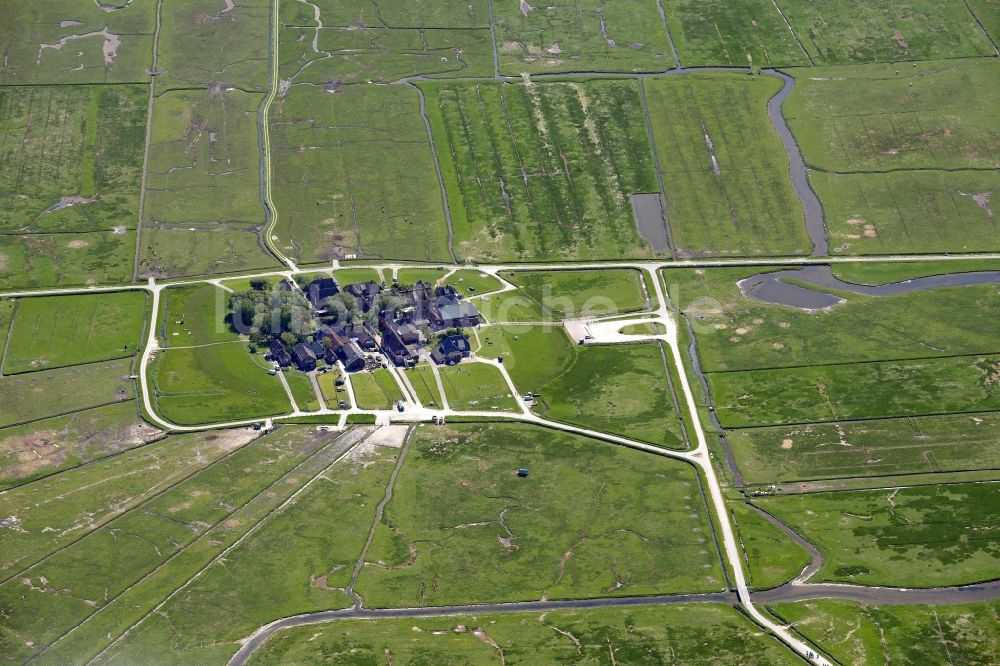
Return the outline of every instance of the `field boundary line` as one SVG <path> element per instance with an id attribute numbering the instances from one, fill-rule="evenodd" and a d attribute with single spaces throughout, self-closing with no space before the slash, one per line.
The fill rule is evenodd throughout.
<path id="1" fill-rule="evenodd" d="M 825 483 L 864 481 L 876 482 L 885 479 L 886 485 L 867 487 L 818 489 L 795 492 L 778 492 L 768 495 L 758 495 L 746 500 L 750 501 L 763 497 L 791 497 L 801 495 L 811 495 L 877 491 L 898 489 L 980 484 L 1000 484 L 1000 474 L 995 478 L 967 479 L 955 478 L 929 481 L 925 483 L 916 483 L 901 477 L 940 476 L 945 477 L 966 474 L 1000 472 L 999 468 L 979 468 L 979 469 L 930 472 L 913 472 L 879 476 L 861 477 L 857 476 L 816 479 L 799 479 L 791 481 L 757 482 L 751 485 L 789 485 L 803 483 Z"/>
<path id="2" fill-rule="evenodd" d="M 666 38 L 672 54 L 676 69 L 681 69 L 682 66 L 678 51 L 676 48 L 667 20 L 665 10 L 662 4 L 661 0 L 656 0 L 657 7 L 664 30 Z"/>
<path id="3" fill-rule="evenodd" d="M 363 607 L 363 601 L 361 596 L 355 592 L 355 585 L 365 563 L 366 556 L 374 539 L 376 530 L 382 520 L 385 508 L 393 498 L 394 486 L 414 438 L 416 430 L 416 426 L 410 426 L 406 434 L 404 443 L 401 449 L 395 465 L 386 484 L 383 498 L 376 507 L 371 526 L 367 539 L 360 553 L 349 583 L 345 590 L 347 594 L 354 599 L 354 608 L 359 609 Z"/>
<path id="4" fill-rule="evenodd" d="M 915 414 L 900 414 L 853 418 L 845 418 L 805 421 L 785 422 L 743 426 L 726 426 L 726 430 L 751 430 L 775 427 L 784 427 L 805 426 L 821 424 L 854 423 L 868 421 L 877 421 L 892 420 L 904 418 L 915 418 L 991 414 L 996 414 L 998 410 L 994 408 L 981 410 L 966 410 L 950 412 L 935 412 Z"/>
<path id="5" fill-rule="evenodd" d="M 974 352 L 933 356 L 926 356 L 848 361 L 841 361 L 826 363 L 807 364 L 743 369 L 705 370 L 706 375 L 719 375 L 746 372 L 758 372 L 801 369 L 858 365 L 868 365 L 878 363 L 895 363 L 913 361 L 922 361 L 966 358 L 980 356 L 1000 356 L 1000 350 L 990 352 Z"/>
<path id="6" fill-rule="evenodd" d="M 249 527 L 245 533 L 222 551 L 216 554 L 211 560 L 188 579 L 160 601 L 158 605 L 148 611 L 116 637 L 87 663 L 93 663 L 122 641 L 136 628 L 152 615 L 158 613 L 169 601 L 195 581 L 211 567 L 222 559 L 240 545 L 276 514 L 281 512 L 317 480 L 361 445 L 374 433 L 374 428 L 365 434 L 363 429 L 347 431 L 344 435 L 349 435 L 353 432 L 364 433 L 357 441 L 351 444 L 328 465 L 324 466 L 321 470 L 307 480 L 304 484 L 281 503 L 266 514 L 258 521 Z"/>
<path id="7" fill-rule="evenodd" d="M 491 37 L 492 53 L 494 76 L 492 77 L 498 81 L 501 77 L 499 67 L 498 49 L 496 40 L 495 23 L 493 3 L 493 0 L 487 0 L 488 15 L 489 23 L 489 29 Z"/>
<path id="8" fill-rule="evenodd" d="M 202 466 L 196 466 L 191 473 L 181 477 L 161 490 L 144 498 L 126 509 L 109 517 L 102 522 L 93 524 L 91 529 L 26 566 L 15 573 L 0 580 L 0 585 L 3 585 L 50 559 L 59 553 L 71 547 L 83 539 L 124 516 L 156 499 L 198 474 L 211 468 L 241 451 L 261 438 L 262 433 L 252 439 L 215 460 L 210 464 Z"/>
<path id="9" fill-rule="evenodd" d="M 973 8 L 967 0 L 963 0 L 970 14 L 992 47 L 996 56 L 1000 57 L 1000 49 L 979 18 L 976 14 Z"/>
<path id="10" fill-rule="evenodd" d="M 13 377 L 30 375 L 41 372 L 52 371 L 67 368 L 72 368 L 109 362 L 116 361 L 139 356 L 137 352 L 136 354 L 128 354 L 113 356 L 92 360 L 63 364 L 56 366 L 37 368 L 4 374 L 3 377 Z"/>
<path id="11" fill-rule="evenodd" d="M 798 36 L 779 5 L 778 5 L 777 0 L 771 0 L 774 7 L 784 22 L 790 33 L 809 62 L 810 66 L 816 66 L 811 55 L 807 50 Z"/>
<path id="12" fill-rule="evenodd" d="M 151 68 L 147 106 L 146 131 L 144 147 L 138 206 L 138 217 L 133 260 L 132 281 L 138 281 L 139 266 L 141 250 L 141 231 L 143 222 L 150 149 L 152 134 L 155 83 L 157 74 L 158 47 L 161 24 L 162 0 L 157 0 L 155 19 L 156 23 L 153 38 L 153 44 Z"/>
<path id="13" fill-rule="evenodd" d="M 63 633 L 30 659 L 27 664 L 35 661 L 62 640 L 108 608 L 114 603 L 160 571 L 171 562 L 189 550 L 211 532 L 238 513 L 263 496 L 269 490 L 293 475 L 305 465 L 314 460 L 324 452 L 337 444 L 343 435 L 338 435 L 334 439 L 311 454 L 273 481 L 262 488 L 245 502 L 220 518 L 188 543 L 165 559 L 111 599 L 105 599 L 105 603 L 81 621 Z"/>
<path id="14" fill-rule="evenodd" d="M 0 431 L 10 428 L 22 426 L 53 418 L 67 416 L 81 412 L 122 403 L 127 400 L 113 400 L 107 402 L 99 403 L 82 407 L 81 408 L 35 418 L 7 424 L 0 426 Z M 6 377 L 13 377 L 17 375 L 10 375 Z"/>
<path id="15" fill-rule="evenodd" d="M 426 111 L 426 101 L 424 91 L 418 86 L 410 81 L 406 83 L 417 91 L 419 99 L 419 112 L 425 126 L 434 164 L 447 225 L 448 233 L 448 251 L 453 262 L 457 264 L 458 262 L 454 247 L 454 228 L 450 205 L 437 150 L 434 141 L 432 126 Z"/>
<path id="16" fill-rule="evenodd" d="M 0 355 L 0 378 L 5 376 L 3 371 L 7 358 L 9 349 L 13 335 L 16 318 L 20 299 L 14 299 L 11 313 L 10 322 L 6 332 L 6 337 L 4 341 L 4 346 Z"/>

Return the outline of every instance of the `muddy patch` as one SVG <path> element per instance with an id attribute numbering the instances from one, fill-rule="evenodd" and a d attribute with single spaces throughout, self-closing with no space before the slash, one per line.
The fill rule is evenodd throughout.
<path id="1" fill-rule="evenodd" d="M 104 40 L 102 48 L 104 63 L 106 67 L 112 65 L 117 55 L 117 50 L 121 43 L 121 39 L 117 34 L 110 32 L 109 26 L 105 25 L 102 30 L 83 34 L 75 34 L 64 37 L 54 44 L 39 44 L 38 53 L 36 59 L 36 65 L 41 65 L 42 56 L 45 50 L 61 50 L 65 45 L 71 41 L 98 36 L 102 36 Z"/>
<path id="2" fill-rule="evenodd" d="M 527 17 L 534 8 L 525 0 L 519 0 L 519 8 L 523 16 Z"/>
<path id="3" fill-rule="evenodd" d="M 83 249 L 89 246 L 89 244 L 87 241 L 76 239 L 78 240 L 73 240 L 67 243 L 67 247 L 71 249 Z"/>
<path id="4" fill-rule="evenodd" d="M 640 236 L 649 243 L 651 248 L 658 253 L 666 253 L 669 248 L 666 224 L 659 193 L 637 193 L 630 196 L 636 228 Z"/>
<path id="5" fill-rule="evenodd" d="M 54 204 L 43 211 L 42 214 L 53 212 L 77 205 L 81 205 L 91 203 L 97 199 L 94 197 L 66 196 L 61 198 Z"/>
<path id="6" fill-rule="evenodd" d="M 907 50 L 909 46 L 907 41 L 899 30 L 894 30 L 891 37 L 892 41 L 896 43 L 901 49 Z"/>
<path id="7" fill-rule="evenodd" d="M 71 20 L 62 20 L 59 24 L 60 28 L 65 28 L 74 27 L 82 25 L 81 21 Z"/>
<path id="8" fill-rule="evenodd" d="M 106 12 L 110 12 L 122 10 L 127 8 L 132 4 L 133 0 L 126 0 L 119 4 L 102 2 L 99 0 L 95 0 L 95 5 L 102 10 Z"/>

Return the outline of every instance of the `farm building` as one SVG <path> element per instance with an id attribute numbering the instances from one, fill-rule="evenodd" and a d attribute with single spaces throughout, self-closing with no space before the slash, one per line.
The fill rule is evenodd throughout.
<path id="1" fill-rule="evenodd" d="M 443 364 L 452 365 L 471 355 L 471 345 L 469 341 L 465 336 L 457 334 L 449 335 L 442 339 L 437 349 L 432 352 L 431 357 L 434 362 L 438 364 Z"/>
<path id="2" fill-rule="evenodd" d="M 296 366 L 301 370 L 306 372 L 315 370 L 316 366 L 317 356 L 311 347 L 304 343 L 298 343 L 292 347 L 291 354 L 293 360 Z"/>

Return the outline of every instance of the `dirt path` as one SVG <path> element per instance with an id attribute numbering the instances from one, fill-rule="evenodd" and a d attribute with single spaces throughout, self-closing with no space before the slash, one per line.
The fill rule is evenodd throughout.
<path id="1" fill-rule="evenodd" d="M 325 410 L 328 409 L 326 402 L 319 385 L 316 371 L 308 373 L 311 384 L 321 410 Z"/>
<path id="2" fill-rule="evenodd" d="M 138 207 L 138 219 L 136 229 L 135 247 L 133 261 L 132 281 L 138 281 L 138 277 L 141 248 L 141 234 L 143 223 L 147 176 L 149 161 L 149 155 L 152 133 L 152 125 L 155 94 L 155 84 L 157 73 L 158 45 L 161 25 L 161 18 L 162 0 L 157 0 L 151 67 L 151 76 L 147 106 L 146 131 L 143 155 Z"/>
<path id="3" fill-rule="evenodd" d="M 284 373 L 279 371 L 276 374 L 285 391 L 288 398 L 291 404 L 293 413 L 298 413 L 301 411 L 290 388 Z"/>
<path id="4" fill-rule="evenodd" d="M 377 527 L 381 522 L 384 510 L 387 504 L 392 500 L 394 485 L 397 477 L 409 450 L 415 433 L 415 428 L 411 427 L 407 433 L 395 465 L 385 489 L 384 497 L 377 506 L 372 524 L 365 544 L 356 563 L 351 579 L 345 591 L 355 600 L 354 609 L 361 609 L 363 605 L 363 599 L 355 590 L 357 579 L 365 562 L 368 551 L 374 538 Z"/>

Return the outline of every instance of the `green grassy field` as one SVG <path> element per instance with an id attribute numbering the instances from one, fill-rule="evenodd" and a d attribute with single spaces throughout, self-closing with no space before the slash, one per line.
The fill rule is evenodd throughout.
<path id="1" fill-rule="evenodd" d="M 0 506 L 5 516 L 15 516 L 14 523 L 23 531 L 7 530 L 2 564 L 0 564 L 0 580 L 7 580 L 45 555 L 59 549 L 91 532 L 113 518 L 134 507 L 246 443 L 251 438 L 245 430 L 174 435 L 152 444 L 7 490 L 0 497 Z M 6 443 L 17 443 L 11 437 Z"/>
<path id="2" fill-rule="evenodd" d="M 445 2 L 411 4 L 404 7 L 360 5 L 356 3 L 325 0 L 316 4 L 290 3 L 282 5 L 283 29 L 281 33 L 281 77 L 294 83 L 337 86 L 350 83 L 389 82 L 408 76 L 421 75 L 433 77 L 469 76 L 491 77 L 493 70 L 488 8 L 485 0 L 461 3 Z"/>
<path id="3" fill-rule="evenodd" d="M 714 268 L 690 270 L 665 270 L 663 274 L 672 303 L 686 314 L 696 328 L 699 356 L 705 371 L 721 371 L 973 354 L 1000 351 L 992 331 L 996 329 L 1000 299 L 997 288 L 986 285 L 938 289 L 886 297 L 868 297 L 845 293 L 846 301 L 827 311 L 810 312 L 763 303 L 741 296 L 737 281 L 769 270 L 765 267 L 751 268 Z M 837 268 L 845 277 L 871 282 L 895 281 L 924 273 L 934 274 L 967 268 L 965 263 L 952 263 L 942 267 L 901 264 L 899 268 L 867 267 Z M 969 265 L 968 270 L 989 267 Z"/>
<path id="4" fill-rule="evenodd" d="M 834 600 L 817 600 L 774 605 L 773 610 L 809 640 L 821 644 L 826 652 L 842 663 L 871 664 L 888 662 L 901 664 L 958 663 L 979 666 L 995 663 L 1000 652 L 997 630 L 997 617 L 1000 607 L 996 602 L 934 606 L 874 606 Z"/>
<path id="5" fill-rule="evenodd" d="M 748 583 L 752 589 L 768 589 L 785 583 L 798 576 L 811 560 L 810 554 L 803 548 L 757 512 L 744 501 L 736 500 L 728 503 L 730 513 L 742 551 L 745 567 L 749 574 Z"/>
<path id="6" fill-rule="evenodd" d="M 301 439 L 271 435 L 260 438 L 209 466 L 137 508 L 128 512 L 31 568 L 18 578 L 0 585 L 0 598 L 7 612 L 3 629 L 8 638 L 19 637 L 18 655 L 7 653 L 10 658 L 38 651 L 93 614 L 192 543 L 203 533 L 232 519 L 234 512 L 265 491 L 290 470 L 314 453 L 326 439 L 315 434 Z M 52 589 L 71 590 L 72 594 L 51 594 Z M 35 622 L 38 616 L 46 616 L 46 623 Z M 230 523 L 229 530 L 235 530 L 239 525 Z M 25 650 L 24 643 L 29 640 L 33 643 Z"/>
<path id="7" fill-rule="evenodd" d="M 178 88 L 191 88 L 211 85 L 232 87 L 260 92 L 266 90 L 268 84 L 269 36 L 269 3 L 265 0 L 243 0 L 232 6 L 199 0 L 178 0 L 162 6 L 157 66 L 161 73 L 156 80 L 157 92 Z"/>
<path id="8" fill-rule="evenodd" d="M 412 285 L 419 281 L 427 282 L 433 286 L 447 275 L 449 271 L 443 268 L 402 268 L 397 271 L 397 280 L 399 284 L 406 285 Z"/>
<path id="9" fill-rule="evenodd" d="M 603 316 L 643 309 L 648 306 L 641 272 L 633 269 L 606 269 L 608 270 L 536 271 L 527 272 L 515 271 L 504 271 L 500 276 L 519 287 L 524 296 L 528 297 L 541 308 L 545 320 L 555 320 L 579 317 Z"/>
<path id="10" fill-rule="evenodd" d="M 15 305 L 16 301 L 12 299 L 0 299 L 0 349 L 5 348 L 15 311 Z"/>
<path id="11" fill-rule="evenodd" d="M 967 4 L 958 0 L 910 0 L 891 2 L 887 0 L 832 0 L 821 4 L 805 0 L 782 0 L 781 6 L 792 27 L 816 63 L 886 62 L 935 58 L 953 58 L 994 55 L 989 41 L 976 24 Z"/>
<path id="12" fill-rule="evenodd" d="M 407 375 L 409 380 L 417 394 L 418 398 L 424 407 L 443 408 L 443 403 L 431 367 L 426 365 L 416 366 L 412 371 L 407 371 Z"/>
<path id="13" fill-rule="evenodd" d="M 291 412 L 289 400 L 278 379 L 268 375 L 262 367 L 254 363 L 245 346 L 239 343 L 224 343 L 191 348 L 161 350 L 148 370 L 158 414 L 173 422 L 188 425 L 257 418 Z"/>
<path id="14" fill-rule="evenodd" d="M 351 381 L 357 405 L 361 409 L 393 409 L 397 401 L 403 399 L 404 397 L 389 370 L 379 369 L 373 372 L 360 372 L 351 374 Z"/>
<path id="15" fill-rule="evenodd" d="M 808 58 L 799 45 L 774 4 L 768 0 L 741 0 L 737 2 L 722 0 L 663 0 L 663 5 L 672 37 L 683 65 L 687 67 L 714 65 L 758 67 L 800 65 L 809 65 Z"/>
<path id="16" fill-rule="evenodd" d="M 675 66 L 663 24 L 654 3 L 635 0 L 606 3 L 595 0 L 583 0 L 570 5 L 533 5 L 510 2 L 493 4 L 500 69 L 505 74 L 518 75 L 524 72 L 607 71 L 656 71 Z"/>
<path id="17" fill-rule="evenodd" d="M 148 296 L 143 292 L 132 291 L 88 295 L 40 297 L 20 299 L 3 367 L 4 374 L 11 374 L 131 356 L 136 354 L 141 346 Z"/>
<path id="18" fill-rule="evenodd" d="M 811 181 L 825 208 L 826 222 L 833 251 L 848 254 L 874 254 L 995 251 L 1000 245 L 1000 237 L 994 221 L 990 194 L 1000 191 L 1000 174 L 988 171 L 898 171 L 884 174 L 837 174 L 813 172 Z"/>
<path id="19" fill-rule="evenodd" d="M 180 664 L 224 663 L 239 647 L 236 642 L 275 618 L 303 612 L 349 606 L 352 600 L 338 588 L 346 587 L 369 532 L 377 503 L 382 498 L 398 450 L 384 447 L 366 446 L 331 468 L 292 502 L 274 513 L 253 533 L 222 559 L 215 561 L 201 577 L 170 600 L 158 614 L 148 617 L 126 639 L 103 656 L 98 663 L 132 664 L 154 661 L 169 653 L 172 662 Z M 237 612 L 219 613 L 220 605 Z M 307 480 L 299 476 L 299 485 Z"/>
<path id="20" fill-rule="evenodd" d="M 345 84 L 391 83 L 410 76 L 426 76 L 436 78 L 465 77 L 490 77 L 493 73 L 492 50 L 488 26 L 454 29 L 448 27 L 392 28 L 375 25 L 360 27 L 356 24 L 326 27 L 317 30 L 311 18 L 306 26 L 287 27 L 282 32 L 282 76 L 293 83 L 323 86 L 332 89 Z"/>
<path id="21" fill-rule="evenodd" d="M 479 271 L 467 269 L 459 269 L 445 280 L 446 283 L 454 287 L 462 294 L 468 297 L 492 292 L 499 289 L 503 286 L 500 281 L 493 277 Z"/>
<path id="22" fill-rule="evenodd" d="M 572 362 L 556 373 L 552 367 L 542 369 L 530 361 L 518 364 L 519 391 L 540 392 L 539 406 L 535 411 L 545 417 L 674 448 L 685 448 L 681 425 L 673 403 L 663 355 L 659 343 L 587 346 L 571 354 Z M 520 340 L 508 342 L 513 349 L 516 365 L 519 350 L 525 347 Z M 525 337 L 526 341 L 537 339 L 538 335 Z M 547 334 L 553 336 L 563 334 L 559 331 Z"/>
<path id="23" fill-rule="evenodd" d="M 439 371 L 450 407 L 455 410 L 472 411 L 517 411 L 517 404 L 499 370 L 487 364 L 473 362 L 452 366 L 440 367 Z"/>
<path id="24" fill-rule="evenodd" d="M 135 237 L 135 231 L 99 231 L 95 232 L 37 233 L 2 236 L 4 245 L 0 251 L 0 289 L 33 289 L 89 285 L 119 285 L 131 280 Z"/>
<path id="25" fill-rule="evenodd" d="M 989 411 L 1000 409 L 1000 391 L 995 390 L 1000 359 L 995 356 L 971 356 L 921 360 L 892 361 L 798 368 L 715 373 L 708 376 L 719 419 L 727 427 L 737 427 L 861 419 L 894 416 L 912 416 Z"/>
<path id="26" fill-rule="evenodd" d="M 135 405 L 128 401 L 116 404 L 78 412 L 70 415 L 43 420 L 21 426 L 0 429 L 0 489 L 30 481 L 122 452 L 158 438 L 162 432 L 140 420 Z"/>
<path id="27" fill-rule="evenodd" d="M 145 70 L 150 65 L 155 21 L 155 4 L 122 2 L 120 8 L 102 9 L 97 2 L 81 3 L 74 0 L 53 0 L 45 3 L 12 3 L 6 10 L 3 23 L 0 27 L 0 49 L 4 54 L 0 68 L 0 84 L 97 83 L 147 82 Z"/>
<path id="28" fill-rule="evenodd" d="M 627 325 L 622 328 L 619 332 L 625 335 L 635 335 L 639 336 L 650 335 L 663 335 L 666 331 L 665 327 L 660 322 L 650 322 L 648 323 L 640 323 Z"/>
<path id="29" fill-rule="evenodd" d="M 0 287 L 37 287 L 119 282 L 130 278 L 146 114 L 146 91 L 143 86 L 49 86 L 0 88 L 0 183 L 4 204 L 0 209 Z"/>
<path id="30" fill-rule="evenodd" d="M 254 666 L 293 663 L 316 663 L 328 655 L 347 653 L 359 661 L 391 658 L 394 664 L 461 663 L 477 666 L 497 664 L 499 650 L 507 663 L 560 664 L 568 663 L 593 664 L 608 662 L 613 654 L 616 663 L 680 663 L 709 665 L 739 663 L 747 666 L 796 663 L 794 657 L 759 631 L 737 611 L 721 605 L 696 604 L 672 606 L 561 611 L 542 614 L 519 613 L 398 620 L 341 621 L 278 632 L 248 662 Z M 714 637 L 710 644 L 700 640 L 705 634 Z"/>
<path id="31" fill-rule="evenodd" d="M 913 168 L 944 169 L 994 168 L 1000 155 L 1000 139 L 994 131 L 993 112 L 1000 98 L 996 83 L 1000 74 L 1000 64 L 993 59 L 972 59 L 860 67 L 815 68 L 808 77 L 800 77 L 782 110 L 801 149 L 806 163 L 814 168 L 843 173 Z"/>
<path id="32" fill-rule="evenodd" d="M 259 200 L 260 183 L 257 138 L 257 110 L 262 95 L 237 90 L 215 91 L 176 90 L 159 95 L 154 104 L 139 270 L 141 276 L 177 277 L 275 267 L 278 261 L 259 248 L 258 233 L 264 222 L 264 211 Z"/>
<path id="33" fill-rule="evenodd" d="M 1000 415 L 984 413 L 980 414 L 872 420 L 843 423 L 768 427 L 729 431 L 727 435 L 739 467 L 748 481 L 762 483 L 788 480 L 869 476 L 1000 468 L 996 431 Z"/>
<path id="34" fill-rule="evenodd" d="M 211 284 L 192 285 L 172 287 L 162 291 L 160 297 L 160 317 L 156 327 L 159 343 L 162 347 L 202 345 L 220 342 L 236 341 L 240 338 L 230 327 L 226 321 L 226 316 L 229 312 L 229 293 Z"/>
<path id="35" fill-rule="evenodd" d="M 345 387 L 336 387 L 335 382 L 340 377 L 340 373 L 338 369 L 333 369 L 325 373 L 317 375 L 317 378 L 323 397 L 329 409 L 338 409 L 340 400 L 350 404 L 350 398 Z"/>
<path id="36" fill-rule="evenodd" d="M 427 133 L 419 115 L 419 92 L 404 86 L 351 86 L 333 95 L 311 87 L 293 88 L 273 106 L 270 120 L 273 149 L 274 197 L 279 216 L 275 232 L 280 250 L 305 263 L 357 257 L 432 261 L 448 259 L 447 226 Z M 394 155 L 390 161 L 382 158 L 387 154 Z"/>
<path id="37" fill-rule="evenodd" d="M 450 202 L 458 258 L 485 260 L 536 260 L 611 259 L 652 256 L 648 243 L 639 237 L 628 196 L 633 193 L 658 191 L 637 83 L 623 80 L 581 80 L 568 82 L 518 84 L 420 83 L 427 95 L 427 107 Z"/>
<path id="38" fill-rule="evenodd" d="M 754 503 L 778 518 L 818 547 L 823 555 L 823 564 L 811 582 L 834 581 L 904 587 L 927 587 L 962 584 L 994 579 L 1000 552 L 997 545 L 998 484 L 994 482 L 812 494 L 754 499 Z"/>
<path id="39" fill-rule="evenodd" d="M 127 400 L 134 396 L 134 384 L 129 378 L 132 373 L 130 359 L 119 359 L 0 378 L 0 427 L 36 420 Z"/>
<path id="40" fill-rule="evenodd" d="M 923 261 L 888 263 L 869 262 L 859 263 L 840 263 L 833 266 L 833 273 L 840 279 L 857 284 L 877 285 L 897 282 L 924 276 L 946 274 L 952 272 L 966 272 L 996 270 L 996 262 L 988 259 L 971 259 L 959 262 Z"/>
<path id="41" fill-rule="evenodd" d="M 520 425 L 421 427 L 399 476 L 358 581 L 358 591 L 370 607 L 428 606 L 455 603 L 627 595 L 718 590 L 723 582 L 694 472 L 687 465 L 561 433 Z M 517 478 L 519 467 L 529 468 L 529 478 Z"/>
<path id="42" fill-rule="evenodd" d="M 317 411 L 320 407 L 315 391 L 307 375 L 297 370 L 289 370 L 284 372 L 285 379 L 288 383 L 296 403 L 300 410 L 305 411 Z"/>
<path id="43" fill-rule="evenodd" d="M 750 77 L 734 73 L 700 73 L 645 81 L 645 90 L 653 132 L 666 192 L 667 219 L 679 254 L 686 256 L 740 256 L 808 254 L 812 246 L 805 229 L 802 207 L 790 184 L 788 160 L 778 136 L 766 115 L 767 101 L 783 87 L 779 79 L 769 76 Z"/>
<path id="44" fill-rule="evenodd" d="M 492 326 L 481 328 L 478 334 L 482 346 L 476 353 L 480 356 L 490 358 L 503 356 L 504 365 L 516 386 L 523 391 L 535 391 L 560 377 L 575 363 L 579 353 L 578 349 L 569 339 L 562 327 L 524 326 Z"/>

